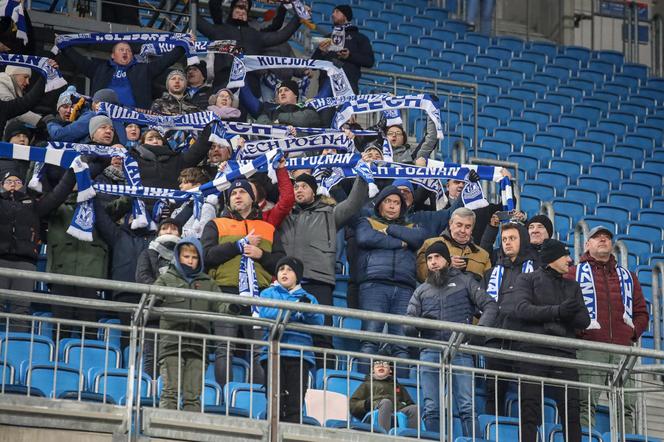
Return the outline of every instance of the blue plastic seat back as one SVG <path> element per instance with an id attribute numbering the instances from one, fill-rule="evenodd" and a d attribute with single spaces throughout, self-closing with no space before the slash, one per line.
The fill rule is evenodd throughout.
<path id="1" fill-rule="evenodd" d="M 563 107 L 561 104 L 550 101 L 544 100 L 536 100 L 532 105 L 534 111 L 539 111 L 543 113 L 548 115 L 551 121 L 553 122 L 558 120 L 563 111 Z"/>
<path id="2" fill-rule="evenodd" d="M 602 159 L 602 163 L 605 165 L 612 166 L 622 170 L 624 176 L 628 176 L 634 167 L 634 159 L 617 153 L 606 153 Z"/>
<path id="3" fill-rule="evenodd" d="M 643 201 L 643 205 L 645 206 L 649 205 L 653 197 L 653 188 L 646 183 L 642 183 L 637 181 L 626 180 L 621 182 L 619 190 L 624 193 L 638 197 Z"/>
<path id="4" fill-rule="evenodd" d="M 61 341 L 60 348 L 62 355 L 62 360 L 71 367 L 76 368 L 80 367 L 82 361 L 82 367 L 85 372 L 92 367 L 120 368 L 121 358 L 120 348 L 109 343 L 107 348 L 106 342 L 94 340 L 66 339 Z"/>
<path id="5" fill-rule="evenodd" d="M 600 176 L 601 175 L 595 176 L 583 175 L 578 178 L 577 183 L 578 186 L 584 188 L 591 189 L 597 192 L 600 198 L 600 201 L 605 201 L 611 188 L 611 182 L 607 179 Z"/>
<path id="6" fill-rule="evenodd" d="M 642 205 L 642 201 L 640 197 L 628 193 L 622 192 L 611 192 L 608 197 L 608 203 L 613 204 L 619 207 L 629 210 L 633 217 L 636 218 L 636 215 L 639 211 Z"/>
<path id="7" fill-rule="evenodd" d="M 631 174 L 631 180 L 641 182 L 652 186 L 655 191 L 662 188 L 662 175 L 660 171 L 659 173 L 646 170 L 634 170 Z"/>
<path id="8" fill-rule="evenodd" d="M 599 194 L 595 191 L 593 189 L 589 189 L 576 186 L 571 186 L 566 189 L 565 194 L 565 198 L 572 201 L 576 201 L 584 204 L 587 209 L 588 213 L 593 213 L 596 206 L 599 202 Z"/>
<path id="9" fill-rule="evenodd" d="M 106 370 L 102 369 L 93 369 L 89 371 L 90 390 L 96 393 L 105 394 L 113 399 L 117 404 L 125 404 L 129 370 L 127 369 L 112 369 Z M 150 387 L 152 381 L 149 375 L 143 372 L 140 384 L 140 397 L 146 397 L 151 394 Z"/>
<path id="10" fill-rule="evenodd" d="M 588 168 L 594 161 L 594 154 L 585 150 L 574 148 L 565 148 L 561 154 L 561 158 L 569 161 L 573 161 L 578 163 L 584 168 Z M 577 176 L 575 179 L 579 177 Z"/>
<path id="11" fill-rule="evenodd" d="M 527 179 L 534 179 L 536 172 L 539 167 L 539 160 L 535 157 L 530 155 L 519 153 L 513 153 L 507 156 L 507 160 L 511 162 L 516 162 L 519 164 L 519 168 L 525 171 Z"/>
<path id="12" fill-rule="evenodd" d="M 540 213 L 541 206 L 541 202 L 542 202 L 539 198 L 523 194 L 522 194 L 520 198 L 521 210 L 525 212 L 529 217 Z"/>
<path id="13" fill-rule="evenodd" d="M 565 188 L 569 185 L 569 177 L 564 174 L 552 171 L 544 170 L 540 170 L 537 174 L 536 179 L 539 181 L 544 182 L 554 187 L 557 196 L 563 196 Z"/>
<path id="14" fill-rule="evenodd" d="M 573 225 L 586 215 L 586 206 L 580 202 L 575 201 L 564 198 L 555 198 L 552 202 L 556 216 L 559 215 L 564 215 L 570 218 Z"/>
<path id="15" fill-rule="evenodd" d="M 553 186 L 544 181 L 540 181 L 539 179 L 535 181 L 528 181 L 523 183 L 522 190 L 521 194 L 528 196 L 537 198 L 541 201 L 551 201 L 555 196 L 555 190 Z"/>
<path id="16" fill-rule="evenodd" d="M 604 218 L 611 219 L 615 221 L 619 224 L 621 232 L 630 220 L 630 214 L 629 210 L 619 207 L 617 207 L 612 204 L 598 204 L 595 210 L 596 216 Z"/>
<path id="17" fill-rule="evenodd" d="M 600 164 L 595 164 L 590 166 L 590 170 L 589 171 L 591 176 L 601 177 L 610 181 L 613 187 L 617 188 L 619 183 L 622 179 L 623 175 L 622 169 L 612 166 Z"/>
<path id="18" fill-rule="evenodd" d="M 85 375 L 79 375 L 78 370 L 61 365 L 56 366 L 53 362 L 34 364 L 27 370 L 26 378 L 26 385 L 40 390 L 48 397 L 57 397 L 65 391 L 76 391 L 85 389 Z"/>
<path id="19" fill-rule="evenodd" d="M 551 121 L 551 115 L 547 112 L 542 111 L 533 109 L 525 109 L 522 114 L 522 118 L 523 120 L 532 122 L 536 124 L 539 130 L 543 130 Z"/>
<path id="20" fill-rule="evenodd" d="M 656 225 L 664 226 L 664 211 L 648 210 L 647 209 L 639 212 L 639 219 L 638 217 L 639 222 L 644 223 Z"/>
<path id="21" fill-rule="evenodd" d="M 522 132 L 517 129 L 499 128 L 494 131 L 494 138 L 509 143 L 513 146 L 513 151 L 521 151 L 521 148 L 525 140 L 525 136 L 523 132 Z"/>
<path id="22" fill-rule="evenodd" d="M 664 231 L 660 226 L 638 222 L 631 222 L 627 228 L 627 235 L 634 238 L 649 241 L 653 244 L 653 249 L 661 249 Z M 649 278 L 646 282 L 650 282 Z"/>
<path id="23" fill-rule="evenodd" d="M 646 264 L 650 255 L 653 251 L 653 245 L 650 241 L 632 237 L 627 235 L 617 235 L 614 241 L 622 241 L 626 246 L 628 250 L 628 255 L 632 256 L 638 264 Z"/>
<path id="24" fill-rule="evenodd" d="M 550 124 L 547 129 L 547 132 L 552 135 L 557 135 L 561 137 L 565 141 L 565 145 L 572 146 L 576 137 L 576 129 L 572 127 L 566 125 L 560 124 Z"/>
<path id="25" fill-rule="evenodd" d="M 565 142 L 564 138 L 559 135 L 551 134 L 547 132 L 541 132 L 535 134 L 533 139 L 535 144 L 543 145 L 552 149 L 555 154 L 557 154 L 561 152 L 565 146 Z M 525 150 L 524 148 L 524 153 L 529 153 Z"/>
<path id="26" fill-rule="evenodd" d="M 583 219 L 588 225 L 589 229 L 599 226 L 603 226 L 609 229 L 616 235 L 619 233 L 620 229 L 618 223 L 611 219 L 605 217 L 595 216 L 587 216 Z"/>
<path id="27" fill-rule="evenodd" d="M 481 415 L 478 417 L 480 430 L 484 435 L 486 439 L 493 440 L 497 439 L 506 441 L 519 440 L 519 419 L 517 418 L 498 416 L 497 421 L 495 416 L 491 415 Z"/>

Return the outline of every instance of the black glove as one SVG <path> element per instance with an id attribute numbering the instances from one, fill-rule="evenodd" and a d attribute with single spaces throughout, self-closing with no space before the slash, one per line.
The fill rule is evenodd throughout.
<path id="1" fill-rule="evenodd" d="M 468 180 L 472 182 L 476 182 L 480 181 L 480 177 L 478 173 L 474 170 L 471 169 L 468 174 Z"/>
<path id="2" fill-rule="evenodd" d="M 242 306 L 241 306 L 237 304 L 229 304 L 228 307 L 228 313 L 232 315 L 239 315 L 242 311 Z"/>
<path id="3" fill-rule="evenodd" d="M 311 301 L 306 295 L 303 295 L 299 298 L 299 302 L 304 303 L 311 303 Z"/>
<path id="4" fill-rule="evenodd" d="M 371 411 L 372 407 L 372 404 L 370 399 L 365 399 L 364 404 L 364 410 L 367 412 Z"/>
<path id="5" fill-rule="evenodd" d="M 577 301 L 573 298 L 568 298 L 559 305 L 559 315 L 560 319 L 564 321 L 568 321 L 572 319 L 576 314 L 579 308 Z"/>

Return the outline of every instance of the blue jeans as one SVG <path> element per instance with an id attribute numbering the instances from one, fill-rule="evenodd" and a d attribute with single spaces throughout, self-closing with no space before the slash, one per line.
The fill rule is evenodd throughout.
<path id="1" fill-rule="evenodd" d="M 423 417 L 427 431 L 440 432 L 440 370 L 432 367 L 421 367 L 421 380 L 424 404 L 424 410 Z M 472 437 L 472 428 L 475 424 L 473 419 L 472 396 L 472 374 L 455 371 L 452 376 L 452 391 L 454 401 L 463 425 L 464 436 Z M 458 352 L 452 361 L 453 366 L 474 367 L 472 356 Z M 440 363 L 440 352 L 427 349 L 423 349 L 420 355 L 420 361 Z M 476 427 L 476 438 L 480 434 Z"/>
<path id="2" fill-rule="evenodd" d="M 413 289 L 378 283 L 362 283 L 359 288 L 359 306 L 361 310 L 400 315 L 405 315 L 411 297 L 413 292 Z M 381 321 L 363 321 L 362 326 L 362 330 L 371 332 L 382 333 L 385 323 Z M 395 357 L 406 358 L 410 357 L 406 346 L 392 344 L 390 354 Z M 361 352 L 367 354 L 377 354 L 379 347 L 377 343 L 369 341 L 363 341 L 361 347 Z M 403 335 L 403 331 L 401 325 L 390 323 L 388 326 L 388 333 L 395 335 Z M 364 364 L 360 364 L 359 370 L 364 373 L 368 372 L 368 365 Z"/>
<path id="3" fill-rule="evenodd" d="M 478 13 L 480 16 L 480 25 L 479 30 L 476 26 L 476 32 L 480 32 L 485 35 L 491 35 L 493 22 L 493 14 L 495 6 L 495 0 L 468 0 L 467 5 L 467 22 L 474 26 L 477 22 Z"/>

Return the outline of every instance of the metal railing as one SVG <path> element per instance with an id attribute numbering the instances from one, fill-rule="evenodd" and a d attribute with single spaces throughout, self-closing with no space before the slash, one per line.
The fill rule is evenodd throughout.
<path id="1" fill-rule="evenodd" d="M 429 368 L 439 369 L 441 378 L 441 434 L 453 426 L 452 405 L 455 393 L 453 388 L 446 389 L 455 373 L 470 373 L 474 383 L 476 378 L 489 379 L 496 377 L 513 380 L 518 386 L 518 392 L 527 381 L 550 385 L 561 385 L 566 389 L 600 390 L 608 393 L 612 420 L 612 441 L 618 441 L 623 397 L 625 393 L 645 394 L 649 391 L 663 391 L 660 384 L 642 384 L 634 388 L 627 388 L 624 384 L 628 378 L 638 374 L 647 376 L 660 370 L 657 366 L 635 364 L 640 357 L 663 359 L 664 352 L 654 350 L 577 340 L 477 326 L 317 305 L 294 303 L 174 288 L 0 268 L 1 276 L 127 292 L 143 293 L 143 301 L 139 305 L 6 290 L 0 290 L 0 298 L 92 308 L 104 311 L 133 312 L 130 326 L 111 326 L 50 318 L 38 318 L 2 313 L 7 331 L 12 320 L 27 320 L 56 324 L 56 339 L 64 326 L 81 325 L 92 328 L 106 328 L 105 337 L 109 337 L 111 328 L 128 333 L 129 345 L 128 377 L 125 408 L 128 422 L 135 422 L 134 428 L 140 428 L 141 393 L 134 380 L 141 378 L 143 350 L 147 336 L 169 336 L 178 338 L 178 355 L 182 358 L 182 339 L 199 339 L 203 349 L 211 343 L 248 344 L 250 355 L 260 346 L 266 348 L 268 389 L 266 414 L 270 428 L 270 440 L 276 440 L 279 422 L 278 413 L 281 398 L 278 393 L 280 352 L 287 349 L 299 352 L 302 368 L 305 350 L 322 353 L 324 362 L 327 354 L 335 355 L 349 369 L 368 358 L 371 365 L 376 356 L 350 351 L 306 347 L 279 342 L 283 332 L 289 330 L 361 340 L 370 340 L 385 344 L 398 344 L 440 352 L 440 363 L 428 363 L 420 360 L 378 356 L 400 366 L 414 367 L 415 383 L 421 382 L 420 375 Z M 289 322 L 289 314 L 283 314 L 274 321 L 254 318 L 149 306 L 145 301 L 151 295 L 185 297 L 238 304 L 276 307 L 285 312 L 310 312 L 413 326 L 419 329 L 450 331 L 452 336 L 446 342 L 331 327 L 321 327 Z M 605 370 L 613 382 L 609 385 L 592 384 L 503 371 L 455 365 L 453 358 L 460 353 L 481 357 L 580 369 Z M 153 329 L 144 324 L 147 314 L 158 317 L 210 321 L 224 321 L 266 328 L 269 339 L 262 341 L 221 337 L 212 335 Z M 466 344 L 466 336 L 481 336 L 562 349 L 609 352 L 621 357 L 622 363 L 615 365 Z M 205 393 L 203 389 L 200 411 L 205 411 Z M 132 439 L 132 425 L 126 427 L 128 438 Z M 200 364 L 204 370 L 206 359 L 204 353 Z M 229 413 L 230 402 L 226 396 L 226 413 Z M 343 425 L 352 429 L 350 418 Z M 350 380 L 350 369 L 343 374 Z M 205 374 L 201 372 L 201 383 L 205 382 Z M 477 415 L 473 407 L 473 421 Z M 178 381 L 178 399 L 181 392 Z"/>

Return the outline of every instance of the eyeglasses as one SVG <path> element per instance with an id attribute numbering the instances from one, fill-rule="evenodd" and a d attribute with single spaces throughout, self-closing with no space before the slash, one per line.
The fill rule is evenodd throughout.
<path id="1" fill-rule="evenodd" d="M 387 367 L 391 366 L 390 365 L 390 363 L 386 361 L 375 361 L 373 364 L 374 367 L 382 366 Z"/>
<path id="2" fill-rule="evenodd" d="M 390 136 L 395 136 L 402 135 L 402 132 L 398 131 L 390 131 L 392 132 L 387 132 L 387 135 Z"/>
<path id="3" fill-rule="evenodd" d="M 7 179 L 3 182 L 6 184 L 22 184 L 22 180 L 20 179 Z"/>

